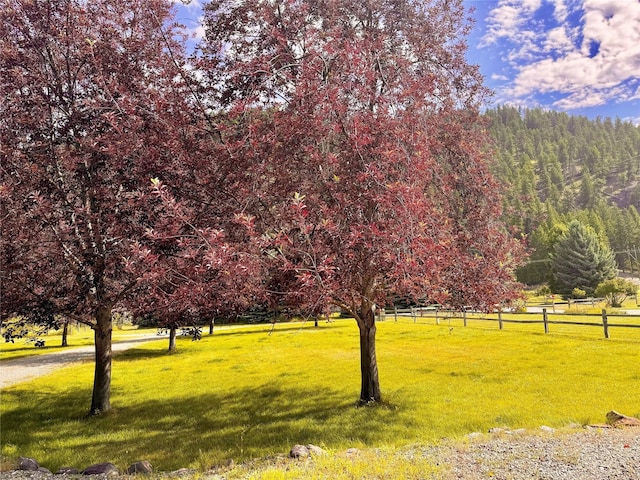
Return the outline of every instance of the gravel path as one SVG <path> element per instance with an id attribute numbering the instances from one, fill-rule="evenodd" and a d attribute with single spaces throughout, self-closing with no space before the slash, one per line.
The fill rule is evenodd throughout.
<path id="1" fill-rule="evenodd" d="M 54 352 L 27 356 L 22 358 L 0 362 L 0 389 L 43 376 L 67 365 L 83 361 L 93 360 L 95 352 L 94 345 L 82 347 L 71 347 L 67 349 L 58 350 Z M 112 342 L 112 349 L 114 353 L 130 349 L 143 342 L 163 339 L 167 341 L 167 336 L 154 333 L 147 333 L 143 334 L 131 334 L 127 338 Z M 216 332 L 256 327 L 254 325 L 225 325 L 216 327 Z"/>
<path id="2" fill-rule="evenodd" d="M 93 359 L 95 354 L 94 345 L 83 347 L 74 347 L 49 353 L 28 356 L 11 360 L 1 361 L 0 366 L 0 389 L 7 387 L 45 375 L 52 372 L 61 367 L 74 363 Z M 163 339 L 155 334 L 136 334 L 125 340 L 121 340 L 113 343 L 112 348 L 113 352 L 123 351 L 134 347 L 142 342 Z"/>

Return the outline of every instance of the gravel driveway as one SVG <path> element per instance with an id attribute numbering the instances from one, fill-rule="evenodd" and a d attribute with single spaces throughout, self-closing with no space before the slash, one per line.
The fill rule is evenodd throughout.
<path id="1" fill-rule="evenodd" d="M 485 436 L 480 439 L 470 440 L 468 444 L 456 443 L 452 445 L 436 447 L 431 451 L 422 453 L 434 462 L 443 466 L 446 472 L 443 476 L 443 480 L 476 480 L 481 479 L 504 480 L 522 480 L 526 479 L 547 480 L 640 480 L 640 427 L 589 429 L 575 433 L 532 434 L 501 436 Z"/>
<path id="2" fill-rule="evenodd" d="M 83 347 L 74 347 L 49 353 L 29 356 L 12 360 L 0 361 L 0 389 L 7 387 L 45 375 L 54 371 L 59 368 L 74 363 L 94 359 L 94 345 Z M 123 351 L 134 347 L 142 342 L 162 339 L 157 334 L 142 334 L 140 335 L 131 335 L 131 338 L 112 343 L 113 352 Z"/>
<path id="3" fill-rule="evenodd" d="M 72 347 L 50 353 L 27 356 L 13 360 L 0 361 L 0 389 L 7 387 L 45 375 L 67 365 L 77 362 L 93 360 L 95 352 L 94 345 L 83 347 Z M 112 342 L 112 350 L 115 353 L 135 347 L 138 343 L 163 339 L 167 342 L 168 336 L 149 333 L 143 334 L 130 334 L 128 338 Z M 222 331 L 242 329 L 255 327 L 255 325 L 226 325 L 216 327 L 216 331 Z"/>

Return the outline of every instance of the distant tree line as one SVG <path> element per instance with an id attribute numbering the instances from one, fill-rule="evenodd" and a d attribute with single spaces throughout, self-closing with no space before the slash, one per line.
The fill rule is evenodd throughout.
<path id="1" fill-rule="evenodd" d="M 551 256 L 557 243 L 574 220 L 593 229 L 602 244 L 613 252 L 618 268 L 639 271 L 638 256 L 640 248 L 640 128 L 620 119 L 598 118 L 593 120 L 560 112 L 502 106 L 485 112 L 496 150 L 492 171 L 503 185 L 503 219 L 514 235 L 524 238 L 530 252 L 529 263 L 518 270 L 518 279 L 528 284 L 536 284 L 553 281 Z"/>

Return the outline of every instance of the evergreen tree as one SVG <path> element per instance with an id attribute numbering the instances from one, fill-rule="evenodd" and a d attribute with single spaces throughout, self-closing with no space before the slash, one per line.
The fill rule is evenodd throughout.
<path id="1" fill-rule="evenodd" d="M 591 295 L 600 282 L 616 277 L 617 268 L 613 253 L 610 248 L 602 243 L 593 229 L 574 219 L 568 226 L 567 233 L 558 242 L 551 257 L 552 261 L 553 281 L 552 289 L 556 292 L 562 294 L 570 294 L 574 288 L 579 288 Z"/>
<path id="2" fill-rule="evenodd" d="M 578 200 L 580 205 L 584 208 L 591 208 L 594 206 L 597 196 L 596 189 L 596 185 L 593 177 L 586 168 L 585 170 L 580 184 L 580 188 Z"/>

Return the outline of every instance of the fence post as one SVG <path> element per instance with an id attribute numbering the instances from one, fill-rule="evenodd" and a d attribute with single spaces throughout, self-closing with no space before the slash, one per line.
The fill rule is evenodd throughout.
<path id="1" fill-rule="evenodd" d="M 465 308 L 463 311 L 463 324 L 465 328 L 467 325 L 467 313 Z"/>
<path id="2" fill-rule="evenodd" d="M 606 309 L 602 309 L 602 319 L 604 331 L 604 335 L 607 340 L 609 337 L 608 326 L 608 322 Z"/>
<path id="3" fill-rule="evenodd" d="M 545 334 L 547 334 L 549 333 L 548 324 L 548 319 L 546 307 L 542 309 L 543 316 L 544 330 Z"/>
<path id="4" fill-rule="evenodd" d="M 438 310 L 436 307 L 435 311 L 435 315 L 436 325 L 439 325 L 440 323 L 438 315 Z"/>
<path id="5" fill-rule="evenodd" d="M 500 310 L 498 311 L 498 315 L 499 329 L 501 330 L 503 329 L 502 316 L 502 311 Z"/>
<path id="6" fill-rule="evenodd" d="M 411 307 L 411 314 L 413 318 L 414 322 L 415 324 L 416 322 L 416 315 L 415 308 Z"/>
<path id="7" fill-rule="evenodd" d="M 397 321 L 397 317 L 398 319 L 397 312 L 397 306 L 394 306 L 394 319 L 396 323 Z"/>

